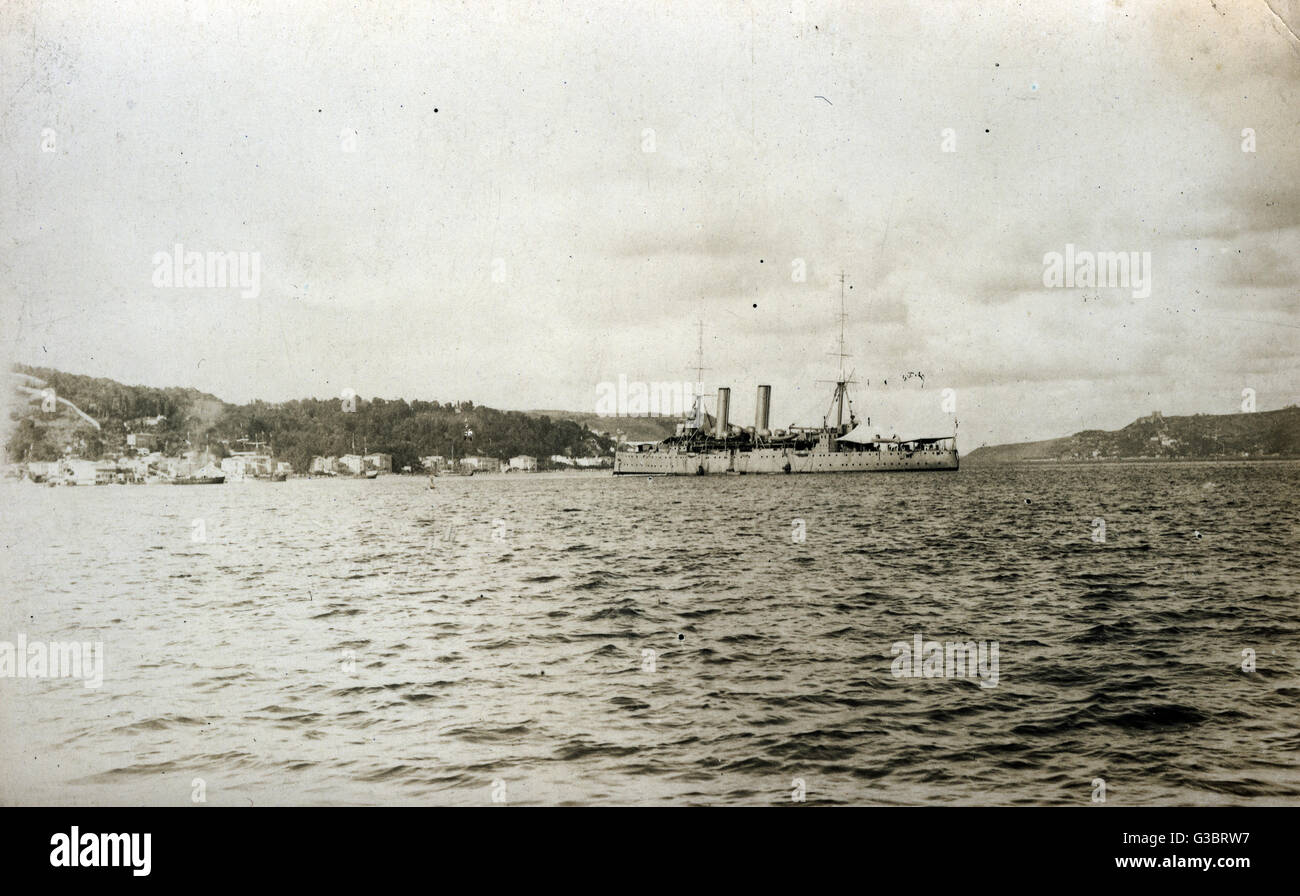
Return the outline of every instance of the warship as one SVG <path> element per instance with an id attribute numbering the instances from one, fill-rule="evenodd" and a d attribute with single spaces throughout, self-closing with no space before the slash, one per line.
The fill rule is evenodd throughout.
<path id="1" fill-rule="evenodd" d="M 841 274 L 840 374 L 835 383 L 830 408 L 820 427 L 797 427 L 770 429 L 771 386 L 758 385 L 754 426 L 741 428 L 729 421 L 730 387 L 718 388 L 715 415 L 706 414 L 702 391 L 697 390 L 691 418 L 678 423 L 675 434 L 660 442 L 637 445 L 615 451 L 614 475 L 676 475 L 952 471 L 959 470 L 954 421 L 954 435 L 910 438 L 884 437 L 870 431 L 870 418 L 861 421 L 853 410 L 848 391 L 853 375 L 845 376 L 843 279 Z"/>

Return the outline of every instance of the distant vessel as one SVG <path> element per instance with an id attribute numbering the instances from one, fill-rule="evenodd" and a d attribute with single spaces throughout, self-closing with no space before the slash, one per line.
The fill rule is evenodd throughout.
<path id="1" fill-rule="evenodd" d="M 171 480 L 172 484 L 182 485 L 223 484 L 227 476 L 220 469 L 209 464 L 190 475 L 178 476 Z"/>
<path id="2" fill-rule="evenodd" d="M 852 379 L 844 375 L 843 296 L 844 278 L 841 274 L 841 368 L 832 399 L 836 419 L 832 426 L 825 417 L 821 427 L 798 427 L 773 431 L 769 427 L 771 386 L 758 385 L 755 426 L 740 429 L 729 421 L 730 388 L 718 389 L 716 418 L 705 415 L 702 394 L 696 396 L 692 419 L 678 424 L 677 434 L 657 443 L 615 452 L 614 475 L 678 475 L 930 471 L 956 471 L 960 465 L 954 435 L 903 439 L 871 435 L 869 423 L 858 420 L 848 399 L 848 386 Z M 849 403 L 849 423 L 844 423 L 845 402 Z"/>

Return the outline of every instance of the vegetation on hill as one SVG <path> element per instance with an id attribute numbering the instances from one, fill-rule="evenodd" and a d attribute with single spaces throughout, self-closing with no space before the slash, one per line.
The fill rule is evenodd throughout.
<path id="1" fill-rule="evenodd" d="M 659 416 L 645 416 L 641 417 L 623 416 L 608 416 L 587 412 L 578 412 L 555 410 L 542 410 L 528 412 L 537 415 L 546 415 L 555 419 L 568 420 L 582 425 L 595 432 L 606 432 L 612 436 L 621 434 L 621 440 L 632 442 L 658 442 L 675 434 L 677 425 L 682 418 Z"/>
<path id="2" fill-rule="evenodd" d="M 14 370 L 40 380 L 100 423 L 99 431 L 61 405 L 52 412 L 42 411 L 40 396 L 23 393 L 11 416 L 17 423 L 5 446 L 8 461 L 57 459 L 67 447 L 87 459 L 116 456 L 125 450 L 127 433 L 148 433 L 157 437 L 157 450 L 172 456 L 197 448 L 222 457 L 242 438 L 271 444 L 275 458 L 289 461 L 297 471 L 306 471 L 312 457 L 366 452 L 391 454 L 395 471 L 408 465 L 417 470 L 421 456 L 474 454 L 503 458 L 524 454 L 546 461 L 552 454 L 579 457 L 609 454 L 614 443 L 577 422 L 540 415 L 478 407 L 469 402 L 452 403 L 357 398 L 351 408 L 341 400 L 308 399 L 275 404 L 258 401 L 236 406 L 196 390 L 127 386 L 114 381 L 19 365 Z"/>
<path id="3" fill-rule="evenodd" d="M 974 463 L 987 462 L 993 463 L 1044 460 L 1098 460 L 1127 458 L 1199 459 L 1257 457 L 1300 457 L 1300 407 L 1293 405 L 1280 410 L 1224 415 L 1202 415 L 1166 417 L 1158 413 L 1139 419 L 1118 431 L 1087 430 L 1068 437 L 1027 443 L 980 447 L 964 459 Z"/>

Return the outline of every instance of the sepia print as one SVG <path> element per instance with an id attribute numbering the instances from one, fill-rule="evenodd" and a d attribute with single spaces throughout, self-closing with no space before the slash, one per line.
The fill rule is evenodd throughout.
<path id="1" fill-rule="evenodd" d="M 1248 806 L 1300 804 L 1300 261 L 1300 7 L 1279 0 L 963 2 L 583 2 L 18 0 L 0 6 L 4 452 L 0 498 L 0 806 Z M 119 860 L 147 876 L 151 845 L 75 824 L 52 838 L 52 867 Z"/>

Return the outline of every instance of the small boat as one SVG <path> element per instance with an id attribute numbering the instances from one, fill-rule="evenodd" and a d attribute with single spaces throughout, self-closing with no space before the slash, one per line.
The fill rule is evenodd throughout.
<path id="1" fill-rule="evenodd" d="M 371 480 L 375 479 L 380 475 L 378 470 L 365 471 L 365 478 Z"/>
<path id="2" fill-rule="evenodd" d="M 178 476 L 171 480 L 172 484 L 181 485 L 192 485 L 221 484 L 225 482 L 226 474 L 211 464 L 190 475 Z"/>

